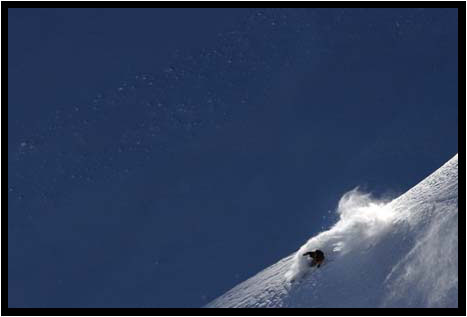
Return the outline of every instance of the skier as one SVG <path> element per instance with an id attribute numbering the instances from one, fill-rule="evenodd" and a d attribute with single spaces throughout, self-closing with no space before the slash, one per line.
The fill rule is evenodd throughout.
<path id="1" fill-rule="evenodd" d="M 312 261 L 310 265 L 312 267 L 317 266 L 317 268 L 319 268 L 325 259 L 324 254 L 321 250 L 317 249 L 317 250 L 309 252 L 304 253 L 303 256 L 311 256 L 309 257 L 313 260 Z"/>

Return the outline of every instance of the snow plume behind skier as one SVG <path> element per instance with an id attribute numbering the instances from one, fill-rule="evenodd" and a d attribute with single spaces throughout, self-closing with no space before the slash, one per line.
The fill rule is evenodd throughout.
<path id="1" fill-rule="evenodd" d="M 391 209 L 388 204 L 390 200 L 379 200 L 372 197 L 371 194 L 360 192 L 357 188 L 344 194 L 338 203 L 337 212 L 340 218 L 336 224 L 328 230 L 320 233 L 306 242 L 296 253 L 290 269 L 285 275 L 286 280 L 289 282 L 299 279 L 310 269 L 309 260 L 302 254 L 319 249 L 327 256 L 323 264 L 326 265 L 326 261 L 335 261 L 338 257 L 352 252 L 355 256 L 374 245 L 382 235 L 390 229 L 391 225 L 396 218 L 396 214 Z"/>

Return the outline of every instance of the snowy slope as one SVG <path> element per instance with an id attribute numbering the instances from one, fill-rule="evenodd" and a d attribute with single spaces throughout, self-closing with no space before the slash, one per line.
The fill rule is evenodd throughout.
<path id="1" fill-rule="evenodd" d="M 337 210 L 341 218 L 332 228 L 313 237 L 296 252 L 240 284 L 210 303 L 206 307 L 458 307 L 458 159 L 456 155 L 439 169 L 403 195 L 391 201 L 379 201 L 366 194 L 354 190 L 344 195 L 340 201 Z M 310 269 L 301 253 L 317 248 L 323 249 L 329 261 L 319 269 Z"/>

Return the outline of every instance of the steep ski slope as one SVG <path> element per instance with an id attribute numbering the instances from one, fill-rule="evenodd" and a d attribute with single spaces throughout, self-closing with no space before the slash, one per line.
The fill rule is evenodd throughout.
<path id="1" fill-rule="evenodd" d="M 354 190 L 344 195 L 338 205 L 339 221 L 330 229 L 312 238 L 296 252 L 240 284 L 210 303 L 207 307 L 458 307 L 458 159 L 457 154 L 439 169 L 403 195 L 389 202 L 377 201 L 367 194 Z M 329 261 L 321 269 L 310 269 L 301 253 L 317 248 L 323 249 Z"/>

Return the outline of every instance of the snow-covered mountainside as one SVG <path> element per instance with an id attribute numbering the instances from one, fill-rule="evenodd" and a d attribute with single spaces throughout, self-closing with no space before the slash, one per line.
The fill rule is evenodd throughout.
<path id="1" fill-rule="evenodd" d="M 296 252 L 240 284 L 210 303 L 206 307 L 458 307 L 458 156 L 456 155 L 439 169 L 403 195 L 391 201 L 376 200 L 369 195 L 353 190 L 342 197 L 338 205 L 339 221 L 331 228 L 310 239 Z M 302 254 L 313 249 L 322 249 L 326 256 L 326 263 L 319 269 L 309 267 L 307 260 Z"/>

